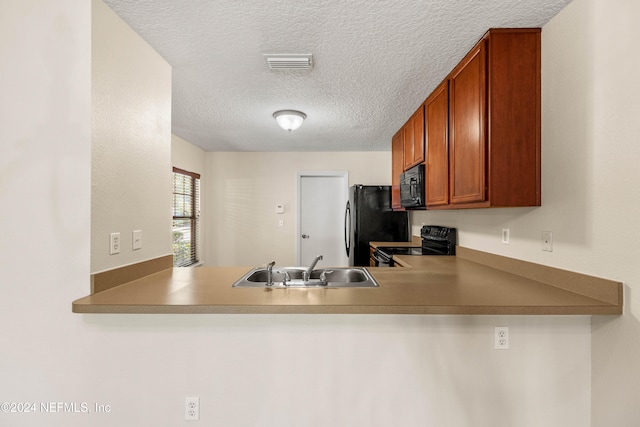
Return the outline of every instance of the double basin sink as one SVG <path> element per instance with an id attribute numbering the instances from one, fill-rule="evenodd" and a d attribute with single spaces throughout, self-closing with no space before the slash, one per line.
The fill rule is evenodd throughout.
<path id="1" fill-rule="evenodd" d="M 253 269 L 233 284 L 232 287 L 240 287 L 261 288 L 259 287 L 284 289 L 291 288 L 359 288 L 378 287 L 379 285 L 366 269 L 361 267 L 343 267 L 320 269 L 314 269 L 309 275 L 305 274 L 307 269 L 300 267 L 290 267 L 273 269 L 270 273 L 268 267 L 261 267 Z"/>

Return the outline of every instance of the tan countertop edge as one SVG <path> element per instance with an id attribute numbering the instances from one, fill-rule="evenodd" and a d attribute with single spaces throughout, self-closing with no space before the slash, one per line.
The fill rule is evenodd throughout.
<path id="1" fill-rule="evenodd" d="M 412 236 L 412 240 L 407 242 L 391 242 L 377 241 L 373 241 L 369 243 L 371 247 L 375 248 L 382 247 L 421 247 L 422 243 L 422 239 L 418 236 Z"/>
<path id="2" fill-rule="evenodd" d="M 200 313 L 345 314 L 446 314 L 469 315 L 503 314 L 508 315 L 618 315 L 622 313 L 622 287 L 621 283 L 537 265 L 508 259 L 459 247 L 458 257 L 413 256 L 399 257 L 400 261 L 407 263 L 411 268 L 369 268 L 381 287 L 373 289 L 318 289 L 266 290 L 261 288 L 245 289 L 231 288 L 231 284 L 251 267 L 201 267 L 177 269 L 169 268 L 74 301 L 71 310 L 76 313 L 109 313 L 120 314 L 171 313 L 194 314 Z M 510 272 L 518 266 L 516 270 L 519 274 Z"/>
<path id="3" fill-rule="evenodd" d="M 398 256 L 394 255 L 393 257 L 394 263 L 399 265 L 399 266 L 408 268 L 412 268 L 411 259 L 407 257 Z"/>
<path id="4" fill-rule="evenodd" d="M 544 306 L 402 306 L 381 305 L 377 306 L 355 306 L 347 305 L 343 306 L 331 305 L 300 306 L 242 305 L 126 305 L 100 305 L 78 304 L 74 303 L 72 312 L 80 314 L 84 313 L 103 314 L 405 314 L 424 315 L 428 314 L 441 315 L 620 315 L 617 311 L 609 306 L 591 306 L 587 307 L 563 306 L 550 307 Z"/>
<path id="5" fill-rule="evenodd" d="M 493 254 L 458 246 L 456 256 L 460 258 L 468 260 L 513 274 L 593 298 L 622 308 L 623 300 L 623 283 L 569 271 Z"/>

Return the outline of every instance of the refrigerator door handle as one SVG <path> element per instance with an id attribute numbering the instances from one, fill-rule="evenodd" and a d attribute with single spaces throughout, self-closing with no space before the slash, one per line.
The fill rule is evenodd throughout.
<path id="1" fill-rule="evenodd" d="M 350 248 L 351 244 L 350 240 L 351 232 L 351 214 L 350 203 L 351 202 L 347 201 L 345 212 L 344 226 L 345 248 L 347 256 L 348 258 L 350 255 Z"/>

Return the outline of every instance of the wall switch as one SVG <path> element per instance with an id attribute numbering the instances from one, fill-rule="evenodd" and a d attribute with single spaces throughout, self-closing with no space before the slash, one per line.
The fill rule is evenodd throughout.
<path id="1" fill-rule="evenodd" d="M 284 220 L 282 219 L 281 218 L 278 222 L 278 227 L 284 227 Z"/>
<path id="2" fill-rule="evenodd" d="M 132 233 L 132 249 L 134 250 L 138 250 L 142 248 L 142 231 L 140 230 L 134 230 Z"/>
<path id="3" fill-rule="evenodd" d="M 189 396 L 185 398 L 185 420 L 199 420 L 199 397 Z"/>
<path id="4" fill-rule="evenodd" d="M 121 233 L 117 232 L 115 233 L 111 233 L 110 236 L 110 255 L 112 255 L 120 253 L 120 234 Z"/>
<path id="5" fill-rule="evenodd" d="M 505 244 L 509 244 L 510 238 L 510 232 L 509 228 L 503 228 L 502 231 L 502 243 Z"/>
<path id="6" fill-rule="evenodd" d="M 552 252 L 553 250 L 553 241 L 552 232 L 550 231 L 543 231 L 542 234 L 542 247 L 543 251 L 547 251 Z"/>
<path id="7" fill-rule="evenodd" d="M 494 348 L 497 349 L 504 350 L 509 349 L 509 338 L 508 327 L 494 327 Z"/>

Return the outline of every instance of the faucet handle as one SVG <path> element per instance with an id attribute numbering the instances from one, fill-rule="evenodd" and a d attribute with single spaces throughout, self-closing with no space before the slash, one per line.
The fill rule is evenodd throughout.
<path id="1" fill-rule="evenodd" d="M 320 280 L 323 282 L 327 282 L 327 280 L 326 275 L 329 274 L 333 273 L 333 270 L 323 270 L 320 275 Z"/>

